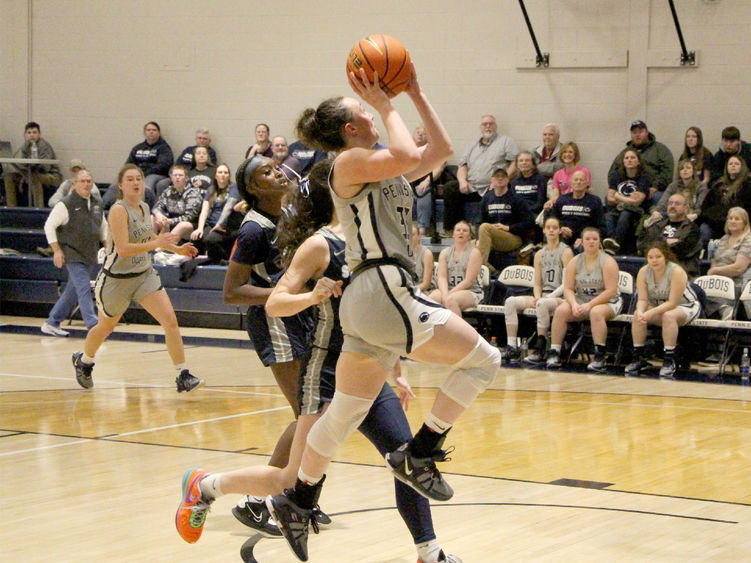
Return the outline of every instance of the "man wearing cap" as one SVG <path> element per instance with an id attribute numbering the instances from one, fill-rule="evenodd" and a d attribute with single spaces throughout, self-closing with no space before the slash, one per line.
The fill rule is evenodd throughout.
<path id="1" fill-rule="evenodd" d="M 6 200 L 6 205 L 14 208 L 17 204 L 17 191 L 23 181 L 30 180 L 30 190 L 34 207 L 44 207 L 44 186 L 56 187 L 62 179 L 59 169 L 56 164 L 13 164 L 11 170 L 5 172 L 4 177 Z M 24 132 L 25 142 L 14 156 L 21 158 L 55 160 L 56 156 L 51 144 L 41 137 L 40 126 L 37 122 L 29 122 L 25 125 Z"/>
<path id="2" fill-rule="evenodd" d="M 720 148 L 714 156 L 712 161 L 711 178 L 710 185 L 723 175 L 727 161 L 732 156 L 739 155 L 751 169 L 751 144 L 741 140 L 741 135 L 739 129 L 734 126 L 728 126 L 722 130 Z"/>
<path id="3" fill-rule="evenodd" d="M 90 281 L 98 270 L 97 255 L 101 242 L 106 241 L 107 225 L 104 217 L 100 198 L 92 197 L 93 182 L 91 174 L 82 166 L 74 175 L 71 190 L 52 210 L 45 223 L 45 233 L 48 241 L 54 252 L 53 262 L 57 268 L 66 267 L 68 274 L 68 282 L 63 292 L 53 307 L 47 320 L 41 327 L 42 333 L 52 336 L 68 336 L 68 332 L 60 328 L 60 323 L 71 315 L 77 301 L 87 330 L 97 325 L 97 315 L 92 299 Z"/>
<path id="4" fill-rule="evenodd" d="M 509 177 L 514 174 L 515 167 L 514 163 L 519 152 L 518 146 L 512 138 L 498 133 L 496 118 L 491 115 L 484 115 L 481 119 L 480 129 L 481 133 L 480 139 L 468 147 L 460 162 L 457 172 L 457 182 L 448 182 L 444 188 L 444 218 L 443 222 L 444 230 L 448 232 L 453 230 L 454 224 L 459 220 L 464 219 L 464 206 L 466 202 L 479 201 L 488 190 L 490 183 L 491 174 L 496 168 L 500 167 L 507 171 Z"/>
<path id="5" fill-rule="evenodd" d="M 650 179 L 651 184 L 649 194 L 649 200 L 656 203 L 659 199 L 662 193 L 671 182 L 673 178 L 674 160 L 671 151 L 663 144 L 657 141 L 655 135 L 648 131 L 645 121 L 637 120 L 630 124 L 631 139 L 615 158 L 608 172 L 608 179 L 617 173 L 619 166 L 622 162 L 624 152 L 629 149 L 634 149 L 639 153 L 644 167 Z"/>
<path id="6" fill-rule="evenodd" d="M 62 182 L 54 194 L 50 198 L 48 205 L 51 209 L 59 202 L 70 192 L 74 179 L 78 171 L 87 168 L 80 159 L 72 159 L 70 162 L 71 179 L 68 179 Z M 94 183 L 91 190 L 91 196 L 101 200 L 101 195 L 99 190 Z"/>

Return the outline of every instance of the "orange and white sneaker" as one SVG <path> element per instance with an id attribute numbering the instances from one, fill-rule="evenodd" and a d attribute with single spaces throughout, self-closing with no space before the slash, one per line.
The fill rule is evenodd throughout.
<path id="1" fill-rule="evenodd" d="M 201 536 L 204 524 L 213 499 L 209 500 L 203 498 L 199 485 L 200 480 L 209 475 L 207 471 L 201 469 L 193 468 L 185 472 L 182 483 L 182 499 L 176 513 L 175 520 L 176 528 L 181 537 L 188 543 L 196 543 Z"/>

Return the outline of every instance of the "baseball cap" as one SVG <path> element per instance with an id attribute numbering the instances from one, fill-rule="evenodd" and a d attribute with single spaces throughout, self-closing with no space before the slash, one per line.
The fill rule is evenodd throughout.
<path id="1" fill-rule="evenodd" d="M 495 176 L 498 172 L 503 172 L 504 176 L 508 176 L 508 173 L 505 167 L 499 166 L 498 166 L 493 169 L 491 176 Z"/>
<path id="2" fill-rule="evenodd" d="M 77 168 L 82 168 L 80 169 L 86 168 L 82 160 L 78 159 L 72 159 L 70 162 L 70 169 Z"/>
<path id="3" fill-rule="evenodd" d="M 641 120 L 636 120 L 631 123 L 630 128 L 631 129 L 638 128 L 642 128 L 647 129 L 647 126 L 645 122 Z"/>

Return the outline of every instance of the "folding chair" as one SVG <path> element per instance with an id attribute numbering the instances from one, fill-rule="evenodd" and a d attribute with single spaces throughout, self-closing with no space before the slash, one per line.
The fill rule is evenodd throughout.
<path id="1" fill-rule="evenodd" d="M 738 321 L 726 321 L 713 319 L 699 318 L 685 326 L 708 332 L 709 336 L 716 334 L 721 337 L 720 352 L 719 375 L 723 375 L 729 359 L 728 352 L 732 323 Z M 706 275 L 695 278 L 693 282 L 704 290 L 707 298 L 722 299 L 734 303 L 734 312 L 737 308 L 734 283 L 731 278 L 720 275 Z M 713 340 L 709 337 L 706 341 Z"/>

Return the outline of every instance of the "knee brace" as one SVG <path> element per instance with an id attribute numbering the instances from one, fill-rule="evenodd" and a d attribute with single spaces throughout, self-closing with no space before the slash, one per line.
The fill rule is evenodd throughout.
<path id="1" fill-rule="evenodd" d="M 478 340 L 473 350 L 453 366 L 454 370 L 447 378 L 441 387 L 443 393 L 464 408 L 468 408 L 472 401 L 491 384 L 494 379 L 501 360 L 501 355 L 499 351 L 478 335 Z"/>
<path id="2" fill-rule="evenodd" d="M 541 298 L 537 303 L 536 307 L 537 325 L 538 334 L 542 332 L 548 333 L 547 332 L 550 326 L 551 318 L 555 311 L 558 305 L 558 300 L 555 298 Z"/>
<path id="3" fill-rule="evenodd" d="M 506 325 L 518 326 L 518 312 L 524 309 L 524 305 L 526 300 L 524 296 L 513 296 L 506 299 L 504 303 L 504 313 Z"/>
<path id="4" fill-rule="evenodd" d="M 330 458 L 334 456 L 337 450 L 360 425 L 367 415 L 375 399 L 364 399 L 336 391 L 329 407 L 319 420 L 314 424 L 308 435 L 307 442 L 313 450 L 322 456 Z"/>

